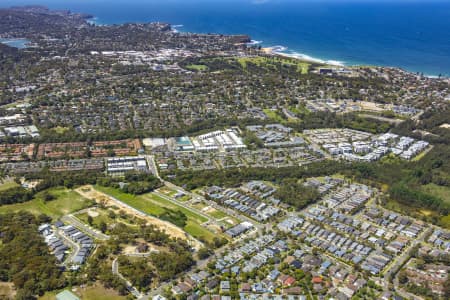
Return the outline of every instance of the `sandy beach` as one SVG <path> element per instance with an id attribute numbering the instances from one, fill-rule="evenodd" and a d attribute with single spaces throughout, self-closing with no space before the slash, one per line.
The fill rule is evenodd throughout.
<path id="1" fill-rule="evenodd" d="M 287 48 L 282 46 L 275 46 L 271 47 L 265 47 L 261 49 L 265 54 L 284 56 L 283 57 L 293 58 L 309 62 L 322 64 L 336 66 L 343 66 L 345 65 L 341 62 L 332 60 L 323 60 L 299 53 L 286 53 Z"/>

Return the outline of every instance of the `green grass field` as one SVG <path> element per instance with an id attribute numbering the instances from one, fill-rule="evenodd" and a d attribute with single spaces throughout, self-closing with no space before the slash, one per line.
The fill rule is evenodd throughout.
<path id="1" fill-rule="evenodd" d="M 389 153 L 389 154 L 382 157 L 380 161 L 381 163 L 390 164 L 397 164 L 401 162 L 402 161 L 400 157 L 397 156 L 392 153 Z"/>
<path id="2" fill-rule="evenodd" d="M 230 228 L 240 223 L 239 220 L 238 220 L 234 218 L 230 217 L 226 219 L 223 220 L 218 223 L 226 229 Z"/>
<path id="3" fill-rule="evenodd" d="M 191 196 L 189 195 L 185 195 L 183 196 L 176 199 L 176 200 L 181 202 L 185 202 L 191 200 Z"/>
<path id="4" fill-rule="evenodd" d="M 242 57 L 237 59 L 243 69 L 246 69 L 248 63 L 252 63 L 260 67 L 268 66 L 269 67 L 279 63 L 292 66 L 297 66 L 297 71 L 302 74 L 308 74 L 308 69 L 311 64 L 307 62 L 299 60 L 292 59 L 279 57 L 274 58 L 270 58 L 257 56 L 258 57 Z"/>
<path id="5" fill-rule="evenodd" d="M 216 219 L 222 219 L 226 217 L 229 217 L 229 215 L 221 211 L 211 207 L 206 211 L 202 210 L 205 209 L 207 206 L 208 208 L 208 205 L 202 202 L 197 203 L 192 205 L 190 205 L 194 208 L 205 213 L 207 215 L 212 217 Z"/>
<path id="6" fill-rule="evenodd" d="M 270 119 L 279 123 L 284 123 L 287 121 L 281 117 L 277 112 L 271 109 L 263 109 L 263 111 L 267 116 Z"/>
<path id="7" fill-rule="evenodd" d="M 92 218 L 92 227 L 98 229 L 100 228 L 100 223 L 103 222 L 107 224 L 110 224 L 114 222 L 114 220 L 110 218 L 109 217 L 104 211 L 96 210 L 97 213 L 99 213 L 99 215 Z M 85 213 L 79 214 L 76 215 L 76 217 L 84 223 L 86 224 L 90 223 L 88 221 L 88 214 L 86 211 Z"/>
<path id="8" fill-rule="evenodd" d="M 177 191 L 166 186 L 164 186 L 160 188 L 159 187 L 158 191 L 163 194 L 171 197 L 177 194 Z"/>
<path id="9" fill-rule="evenodd" d="M 268 63 L 268 59 L 264 57 L 240 57 L 242 58 L 237 58 L 237 60 L 243 69 L 246 69 L 247 67 L 247 63 L 252 63 L 258 65 L 256 66 L 260 66 L 264 63 Z"/>
<path id="10" fill-rule="evenodd" d="M 310 64 L 306 63 L 299 63 L 297 64 L 298 68 L 298 71 L 303 74 L 308 74 L 308 71 Z"/>
<path id="11" fill-rule="evenodd" d="M 194 222 L 190 220 L 189 219 L 184 229 L 184 230 L 194 237 L 198 239 L 203 239 L 207 241 L 211 242 L 215 236 L 216 238 L 216 234 L 208 230 L 197 223 Z"/>
<path id="12" fill-rule="evenodd" d="M 431 152 L 432 146 L 430 146 L 427 148 L 412 159 L 412 161 L 418 161 L 420 160 L 427 155 L 430 150 Z"/>
<path id="13" fill-rule="evenodd" d="M 389 200 L 386 205 L 385 208 L 390 210 L 397 211 L 397 212 L 401 211 L 402 207 L 402 205 L 395 201 L 391 200 Z"/>
<path id="14" fill-rule="evenodd" d="M 305 114 L 306 115 L 311 113 L 312 112 L 305 107 L 303 106 L 298 107 L 296 106 L 289 106 L 289 110 L 299 115 Z"/>
<path id="15" fill-rule="evenodd" d="M 0 192 L 14 187 L 18 187 L 20 185 L 16 183 L 16 182 L 12 180 L 7 180 L 9 181 L 1 182 L 0 185 Z"/>
<path id="16" fill-rule="evenodd" d="M 51 292 L 47 292 L 42 296 L 39 297 L 38 300 L 55 300 L 56 298 L 56 294 L 58 294 L 58 292 L 52 291 Z"/>
<path id="17" fill-rule="evenodd" d="M 57 198 L 51 201 L 45 202 L 42 198 L 42 192 L 37 194 L 33 200 L 27 202 L 0 206 L 0 213 L 16 212 L 23 210 L 37 215 L 41 214 L 45 214 L 53 218 L 58 218 L 64 215 L 89 207 L 93 205 L 93 201 L 85 198 L 72 190 L 60 187 L 58 188 L 53 188 L 46 190 Z"/>
<path id="18" fill-rule="evenodd" d="M 95 190 L 96 189 L 113 197 L 141 211 L 154 216 L 158 216 L 167 211 L 162 207 L 149 201 L 145 201 L 142 197 L 144 196 L 135 196 L 130 194 L 124 193 L 117 189 L 109 187 L 95 186 Z"/>
<path id="19" fill-rule="evenodd" d="M 66 127 L 56 126 L 58 127 L 54 127 L 53 129 L 56 133 L 61 134 L 62 134 L 69 130 L 69 129 L 70 128 Z"/>
<path id="20" fill-rule="evenodd" d="M 450 214 L 442 216 L 437 214 L 437 213 L 430 210 L 413 208 L 409 206 L 403 205 L 393 200 L 389 200 L 384 207 L 387 209 L 411 216 L 417 218 L 421 219 L 425 217 L 425 218 L 436 217 L 439 221 L 437 225 L 441 226 L 445 228 L 450 229 Z"/>
<path id="21" fill-rule="evenodd" d="M 222 219 L 226 217 L 227 217 L 229 216 L 225 213 L 219 210 L 213 209 L 215 210 L 209 211 L 206 213 L 216 219 Z"/>
<path id="22" fill-rule="evenodd" d="M 106 224 L 115 224 L 120 222 L 129 226 L 134 226 L 134 227 L 138 226 L 132 216 L 127 215 L 122 218 L 121 219 L 120 214 L 116 214 L 114 218 L 110 217 L 112 210 L 106 209 L 97 208 L 92 211 L 99 215 L 92 217 L 92 224 L 89 224 L 88 219 L 89 213 L 85 212 L 75 215 L 79 220 L 86 224 L 90 225 L 94 228 L 101 230 L 100 224 L 103 222 Z"/>
<path id="23" fill-rule="evenodd" d="M 441 226 L 448 229 L 450 228 L 450 215 L 446 215 L 448 216 L 444 216 L 440 218 L 440 222 L 439 220 Z"/>
<path id="24" fill-rule="evenodd" d="M 80 291 L 79 294 L 81 295 L 81 299 L 86 300 L 121 300 L 128 299 L 124 296 L 121 296 L 115 291 L 111 289 L 107 289 L 102 286 L 97 285 L 95 286 L 89 287 L 85 289 Z"/>
<path id="25" fill-rule="evenodd" d="M 174 210 L 179 210 L 185 214 L 188 218 L 193 220 L 198 223 L 203 223 L 209 220 L 203 216 L 196 213 L 182 206 L 172 202 L 156 194 L 152 193 L 148 194 L 142 195 L 143 198 L 163 207 L 168 208 Z"/>
<path id="26" fill-rule="evenodd" d="M 196 64 L 190 64 L 192 65 L 188 65 L 187 64 L 186 69 L 197 71 L 204 71 L 208 70 L 208 67 L 206 65 Z"/>
<path id="27" fill-rule="evenodd" d="M 190 205 L 194 208 L 201 211 L 203 209 L 208 206 L 206 204 L 202 202 L 197 202 L 199 203 L 192 204 Z"/>
<path id="28" fill-rule="evenodd" d="M 90 286 L 82 289 L 77 287 L 77 291 L 73 293 L 77 295 L 83 300 L 124 300 L 128 298 L 124 296 L 121 296 L 115 291 L 111 289 L 107 289 L 102 285 L 97 284 Z M 54 300 L 59 292 L 54 291 L 46 293 L 42 296 L 37 299 L 41 300 Z"/>
<path id="29" fill-rule="evenodd" d="M 450 204 L 450 188 L 445 186 L 441 186 L 431 183 L 426 185 L 425 185 L 422 187 L 424 191 L 434 196 L 439 198 L 445 202 L 449 204 Z"/>

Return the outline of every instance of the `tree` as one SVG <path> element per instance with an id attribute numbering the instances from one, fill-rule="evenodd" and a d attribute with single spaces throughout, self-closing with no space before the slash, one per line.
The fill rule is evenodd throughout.
<path id="1" fill-rule="evenodd" d="M 38 220 L 39 224 L 48 223 L 49 223 L 53 220 L 50 217 L 44 214 L 40 214 L 38 217 Z"/>
<path id="2" fill-rule="evenodd" d="M 215 248 L 219 248 L 224 245 L 228 243 L 228 240 L 224 238 L 216 237 L 214 237 L 213 240 L 213 245 Z"/>
<path id="3" fill-rule="evenodd" d="M 111 219 L 115 219 L 116 217 L 116 216 L 115 212 L 111 210 L 112 211 L 109 211 L 108 215 Z"/>
<path id="4" fill-rule="evenodd" d="M 103 221 L 101 221 L 99 225 L 99 227 L 102 233 L 105 233 L 107 229 L 107 224 Z"/>
<path id="5" fill-rule="evenodd" d="M 408 278 L 405 271 L 401 271 L 398 276 L 399 283 L 403 285 L 407 283 L 408 282 Z"/>
<path id="6" fill-rule="evenodd" d="M 18 212 L 20 213 L 0 215 L 0 231 L 2 235 L 0 239 L 2 244 L 0 248 L 0 280 L 13 282 L 17 292 L 16 299 L 35 299 L 30 295 L 41 295 L 47 291 L 64 288 L 66 281 L 62 271 L 57 265 L 56 258 L 51 254 L 47 245 L 37 230 L 40 219 L 26 212 Z"/>
<path id="7" fill-rule="evenodd" d="M 448 275 L 447 279 L 444 283 L 443 285 L 443 289 L 444 295 L 446 299 L 450 299 L 450 276 Z"/>
<path id="8" fill-rule="evenodd" d="M 87 219 L 88 224 L 92 226 L 93 222 L 93 218 L 90 214 L 89 216 L 88 214 Z"/>
<path id="9" fill-rule="evenodd" d="M 107 156 L 112 157 L 114 157 L 116 154 L 114 150 L 112 149 L 108 149 L 107 154 Z"/>
<path id="10" fill-rule="evenodd" d="M 45 191 L 44 193 L 43 191 L 42 197 L 45 202 L 51 201 L 57 198 L 52 194 L 47 191 Z"/>
<path id="11" fill-rule="evenodd" d="M 211 249 L 207 248 L 204 247 L 204 248 L 199 249 L 198 251 L 198 255 L 199 259 L 205 259 L 209 257 L 209 256 L 213 254 L 213 251 Z"/>
<path id="12" fill-rule="evenodd" d="M 416 261 L 416 265 L 417 269 L 422 270 L 424 270 L 425 266 L 425 261 L 421 259 L 417 259 Z"/>

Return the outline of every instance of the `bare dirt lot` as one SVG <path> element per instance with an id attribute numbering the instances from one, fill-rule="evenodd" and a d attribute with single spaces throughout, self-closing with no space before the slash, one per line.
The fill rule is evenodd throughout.
<path id="1" fill-rule="evenodd" d="M 99 216 L 99 213 L 93 209 L 88 209 L 87 214 L 88 212 L 88 215 L 94 218 Z"/>
<path id="2" fill-rule="evenodd" d="M 13 283 L 9 282 L 0 282 L 0 299 L 14 299 L 16 293 Z"/>

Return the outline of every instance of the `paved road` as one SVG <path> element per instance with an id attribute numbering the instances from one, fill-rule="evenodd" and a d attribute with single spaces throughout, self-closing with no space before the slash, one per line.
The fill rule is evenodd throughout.
<path id="1" fill-rule="evenodd" d="M 62 217 L 61 220 L 62 221 L 66 223 L 70 223 L 70 224 L 98 240 L 108 240 L 110 237 L 108 235 L 104 234 L 97 230 L 90 227 L 82 222 L 77 218 L 71 214 Z"/>
<path id="2" fill-rule="evenodd" d="M 159 174 L 157 166 L 153 155 L 145 155 L 146 160 L 150 170 L 153 175 L 159 179 L 162 180 Z"/>
<path id="3" fill-rule="evenodd" d="M 395 259 L 395 261 L 389 268 L 386 272 L 384 276 L 384 281 L 386 286 L 389 282 L 390 277 L 398 273 L 398 272 L 403 265 L 409 260 L 411 256 L 410 252 L 414 247 L 418 245 L 424 241 L 425 237 L 429 235 L 433 229 L 432 227 L 429 227 L 420 234 L 417 238 L 413 240 L 408 248 L 399 256 Z"/>
<path id="4" fill-rule="evenodd" d="M 142 294 L 134 287 L 132 285 L 119 271 L 119 265 L 116 257 L 112 263 L 112 273 L 118 276 L 123 280 L 124 280 L 127 286 L 127 288 L 136 298 L 141 299 L 142 299 L 144 295 Z"/>
<path id="5" fill-rule="evenodd" d="M 410 120 L 417 121 L 418 121 L 422 115 L 425 111 L 422 111 L 420 112 L 414 116 L 410 118 L 412 119 Z"/>
<path id="6" fill-rule="evenodd" d="M 298 118 L 295 114 L 290 111 L 285 107 L 283 107 L 282 110 L 283 114 L 289 119 L 298 120 Z"/>
<path id="7" fill-rule="evenodd" d="M 80 245 L 74 242 L 63 234 L 58 230 L 56 232 L 58 236 L 66 241 L 66 243 L 70 245 L 73 251 L 67 256 L 63 264 L 64 266 L 68 266 L 72 261 L 73 258 L 77 255 L 80 250 Z"/>

